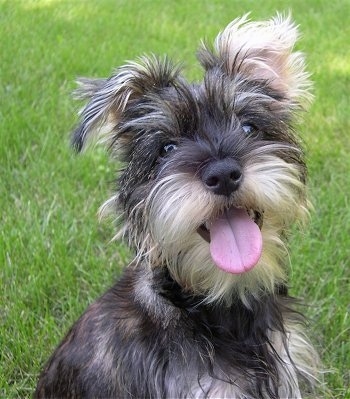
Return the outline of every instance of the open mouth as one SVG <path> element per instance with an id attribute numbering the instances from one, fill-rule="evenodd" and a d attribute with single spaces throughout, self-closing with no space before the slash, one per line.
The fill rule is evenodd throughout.
<path id="1" fill-rule="evenodd" d="M 246 210 L 247 213 L 254 222 L 256 223 L 260 230 L 261 230 L 263 223 L 263 215 L 261 212 L 253 210 Z M 208 224 L 207 223 L 203 223 L 198 227 L 197 232 L 203 239 L 209 243 L 210 243 L 210 229 Z"/>
<path id="2" fill-rule="evenodd" d="M 262 253 L 262 238 L 261 231 L 263 220 L 263 214 L 254 210 L 248 210 L 232 207 L 211 221 L 203 224 L 197 230 L 198 234 L 209 243 L 211 257 L 216 265 L 221 269 L 227 272 L 235 274 L 240 274 L 250 270 L 258 263 Z"/>

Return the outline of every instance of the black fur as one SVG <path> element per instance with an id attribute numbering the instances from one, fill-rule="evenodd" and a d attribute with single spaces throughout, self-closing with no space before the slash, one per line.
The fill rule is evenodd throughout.
<path id="1" fill-rule="evenodd" d="M 181 70 L 168 60 L 151 57 L 120 67 L 109 79 L 81 80 L 77 97 L 89 101 L 81 113 L 81 123 L 73 134 L 72 145 L 80 152 L 92 136 L 103 138 L 107 143 L 112 156 L 122 161 L 123 166 L 117 178 L 117 193 L 104 207 L 122 214 L 125 236 L 136 253 L 135 261 L 125 270 L 121 279 L 86 311 L 75 324 L 47 363 L 40 377 L 35 394 L 35 398 L 196 398 L 277 399 L 287 395 L 290 399 L 300 397 L 299 379 L 315 382 L 317 356 L 300 331 L 304 318 L 294 310 L 294 301 L 289 295 L 283 272 L 286 256 L 284 242 L 288 228 L 304 213 L 307 203 L 305 191 L 306 169 L 303 152 L 294 129 L 295 112 L 302 107 L 301 98 L 307 87 L 307 74 L 293 70 L 290 56 L 295 39 L 286 35 L 284 23 L 277 17 L 270 24 L 280 24 L 279 47 L 267 42 L 262 49 L 233 47 L 231 35 L 217 37 L 224 43 L 215 50 L 204 47 L 197 56 L 205 71 L 203 83 L 188 83 L 181 75 Z M 241 212 L 261 235 L 263 243 L 262 255 L 249 271 L 222 271 L 210 257 L 211 224 L 230 212 Z M 226 179 L 222 187 L 215 187 L 215 178 L 221 179 L 223 174 Z M 287 19 L 288 28 L 293 32 L 294 25 Z M 304 61 L 298 58 L 298 69 Z"/>
<path id="2" fill-rule="evenodd" d="M 248 384 L 247 393 L 253 398 L 267 397 L 277 399 L 279 382 L 277 368 L 281 360 L 274 350 L 269 338 L 269 332 L 278 331 L 284 334 L 284 318 L 292 319 L 300 324 L 302 316 L 290 308 L 294 301 L 288 297 L 284 286 L 279 289 L 280 295 L 266 295 L 258 299 L 251 298 L 250 309 L 238 302 L 229 307 L 203 304 L 203 298 L 185 292 L 170 276 L 166 269 L 157 270 L 149 281 L 145 280 L 146 270 L 127 268 L 120 281 L 95 302 L 77 322 L 54 353 L 43 372 L 36 391 L 36 397 L 53 398 L 65 397 L 82 398 L 143 398 L 166 397 L 169 390 L 168 384 L 177 384 L 179 397 L 188 397 L 190 380 L 186 377 L 192 374 L 193 363 L 199 370 L 197 377 L 200 384 L 201 375 L 209 375 L 214 378 L 224 378 L 216 374 L 220 369 L 230 376 L 229 370 L 241 370 Z M 150 283 L 155 295 L 154 306 L 151 310 L 139 301 L 135 287 L 139 280 L 144 284 Z M 99 348 L 97 340 L 102 336 L 108 338 L 108 351 L 112 357 L 112 368 L 105 372 L 103 364 L 105 360 L 98 352 Z M 227 380 L 231 384 L 235 384 L 235 380 Z"/>

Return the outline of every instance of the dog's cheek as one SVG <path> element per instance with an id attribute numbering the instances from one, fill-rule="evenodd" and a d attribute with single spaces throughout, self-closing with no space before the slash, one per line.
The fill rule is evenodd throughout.
<path id="1" fill-rule="evenodd" d="M 150 231 L 152 236 L 156 242 L 160 243 L 164 246 L 178 244 L 191 238 L 196 232 L 201 223 L 208 218 L 212 211 L 213 204 L 209 195 L 204 191 L 201 183 L 188 174 L 184 173 L 177 173 L 166 177 L 157 182 L 152 189 L 145 203 L 145 210 L 150 226 Z"/>
<path id="2" fill-rule="evenodd" d="M 118 189 L 120 202 L 124 210 L 128 212 L 128 210 L 143 199 L 147 198 L 157 174 L 157 154 L 135 154 L 127 165 L 127 166 L 120 175 L 118 182 Z"/>
<path id="3" fill-rule="evenodd" d="M 256 203 L 257 209 L 262 209 L 265 211 L 270 211 L 275 214 L 279 214 L 283 220 L 283 215 L 296 216 L 301 203 L 305 197 L 305 187 L 302 172 L 300 165 L 288 163 L 276 156 L 265 155 L 261 157 L 258 163 L 253 162 L 246 166 L 245 175 L 245 181 L 243 187 L 243 192 L 247 199 Z"/>

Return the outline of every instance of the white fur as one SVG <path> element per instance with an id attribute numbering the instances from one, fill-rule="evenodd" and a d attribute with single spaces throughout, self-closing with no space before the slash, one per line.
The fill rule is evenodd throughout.
<path id="1" fill-rule="evenodd" d="M 273 348 L 280 357 L 281 363 L 278 371 L 280 380 L 279 393 L 279 398 L 298 399 L 302 399 L 298 381 L 298 377 L 302 376 L 313 385 L 317 382 L 321 382 L 317 380 L 319 359 L 317 354 L 305 335 L 300 325 L 286 321 L 287 332 L 287 337 L 288 355 L 282 341 L 283 338 L 280 332 L 273 332 L 271 339 L 273 344 Z M 225 398 L 230 399 L 235 398 L 256 399 L 255 397 L 249 396 L 245 393 L 247 381 L 238 373 L 235 375 L 226 376 L 223 370 L 215 370 L 216 374 L 220 376 L 221 380 L 212 378 L 208 375 L 202 377 L 199 385 L 197 382 L 193 384 L 191 397 L 200 399 L 205 398 Z M 235 381 L 235 384 L 226 383 L 225 380 Z M 203 391 L 208 394 L 204 395 Z"/>
<path id="2" fill-rule="evenodd" d="M 293 51 L 294 45 L 299 36 L 297 27 L 292 21 L 290 16 L 284 17 L 280 14 L 267 21 L 259 22 L 250 22 L 247 15 L 232 21 L 217 37 L 215 43 L 215 48 L 220 58 L 226 59 L 226 68 L 228 72 L 237 72 L 237 68 L 244 75 L 258 79 L 268 80 L 273 87 L 280 92 L 285 94 L 289 101 L 296 105 L 300 104 L 304 106 L 311 100 L 309 75 L 305 70 L 305 62 L 302 53 Z"/>
<path id="3" fill-rule="evenodd" d="M 208 302 L 220 300 L 230 301 L 237 295 L 244 301 L 247 290 L 256 295 L 265 290 L 273 291 L 276 284 L 285 280 L 283 261 L 286 256 L 286 249 L 280 235 L 286 227 L 297 219 L 302 218 L 307 211 L 303 190 L 303 185 L 300 180 L 300 171 L 296 165 L 287 163 L 277 156 L 256 153 L 252 161 L 247 163 L 244 169 L 244 178 L 241 188 L 236 193 L 234 201 L 229 202 L 226 198 L 213 195 L 205 189 L 199 180 L 185 173 L 174 174 L 160 180 L 152 190 L 145 203 L 145 220 L 149 234 L 147 238 L 149 262 L 151 266 L 161 261 L 166 262 L 174 278 L 185 287 L 189 287 L 195 292 L 205 294 Z M 243 207 L 247 209 L 264 210 L 264 220 L 262 228 L 263 252 L 258 264 L 249 272 L 239 275 L 226 273 L 215 266 L 210 254 L 208 243 L 201 238 L 196 229 L 202 224 L 209 221 L 229 206 Z"/>

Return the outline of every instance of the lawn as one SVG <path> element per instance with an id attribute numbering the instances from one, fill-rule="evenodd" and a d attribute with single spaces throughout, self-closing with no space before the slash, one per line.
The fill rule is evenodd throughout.
<path id="1" fill-rule="evenodd" d="M 55 0 L 0 0 L 0 126 L 1 136 L 0 157 L 0 207 L 1 211 L 0 248 L 0 324 L 0 397 L 23 398 L 31 395 L 40 368 L 64 333 L 89 303 L 109 287 L 131 255 L 121 243 L 108 243 L 114 232 L 110 223 L 99 224 L 96 215 L 99 205 L 109 196 L 115 169 L 102 150 L 75 156 L 69 147 L 69 132 L 76 121 L 77 106 L 70 97 L 76 76 L 107 76 L 115 66 L 144 53 L 169 54 L 175 61 L 184 61 L 189 79 L 199 79 L 202 73 L 195 61 L 195 51 L 201 38 L 212 39 L 232 19 L 250 10 L 254 19 L 267 18 L 277 10 L 291 10 L 304 35 L 298 46 L 307 53 L 309 69 L 313 73 L 315 101 L 301 128 L 308 156 L 310 195 L 315 206 L 309 225 L 302 231 L 296 231 L 291 243 L 291 292 L 310 305 L 306 310 L 310 320 L 310 333 L 319 349 L 326 368 L 332 370 L 325 377 L 329 390 L 328 398 L 350 398 L 350 344 L 349 340 L 350 268 L 350 54 L 349 49 L 350 27 L 350 2 L 346 0 L 245 1 L 231 0 L 128 0 L 63 1 Z"/>

